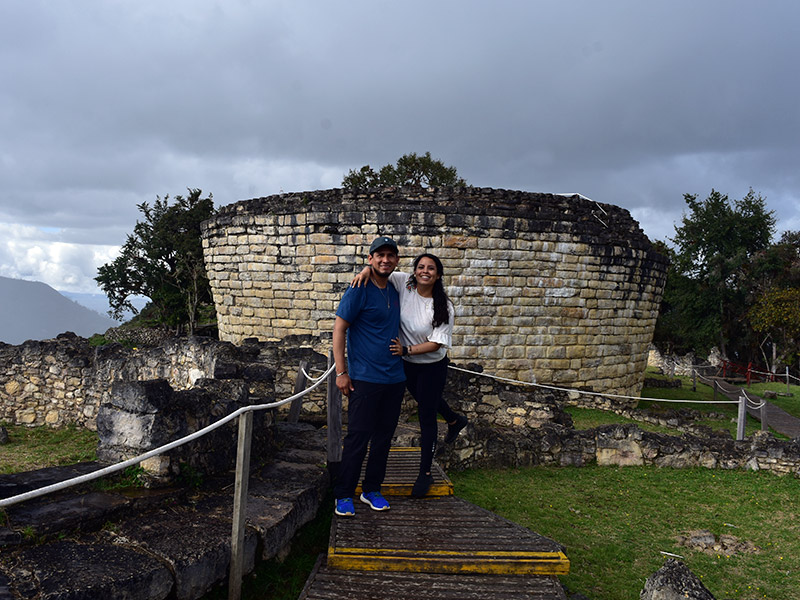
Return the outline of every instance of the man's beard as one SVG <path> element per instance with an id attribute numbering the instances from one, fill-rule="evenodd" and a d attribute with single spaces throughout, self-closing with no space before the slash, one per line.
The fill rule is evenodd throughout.
<path id="1" fill-rule="evenodd" d="M 380 273 L 376 270 L 374 266 L 370 266 L 371 271 L 373 276 L 378 277 L 384 279 L 388 279 L 390 273 L 384 274 Z"/>

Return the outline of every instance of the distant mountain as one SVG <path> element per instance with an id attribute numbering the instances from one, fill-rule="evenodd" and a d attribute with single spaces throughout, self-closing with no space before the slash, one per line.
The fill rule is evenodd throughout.
<path id="1" fill-rule="evenodd" d="M 62 295 L 102 315 L 107 315 L 110 310 L 109 300 L 105 294 L 95 293 L 95 294 L 60 291 Z M 140 310 L 148 303 L 148 298 L 137 296 L 132 296 L 128 298 L 137 309 Z M 123 320 L 128 320 L 135 315 L 129 311 L 124 311 L 123 316 Z"/>
<path id="2" fill-rule="evenodd" d="M 109 328 L 118 325 L 116 321 L 66 298 L 51 287 L 43 283 L 0 277 L 0 341 L 12 344 L 19 344 L 29 339 L 38 340 L 52 338 L 63 332 L 71 331 L 85 338 L 97 333 L 103 333 Z"/>

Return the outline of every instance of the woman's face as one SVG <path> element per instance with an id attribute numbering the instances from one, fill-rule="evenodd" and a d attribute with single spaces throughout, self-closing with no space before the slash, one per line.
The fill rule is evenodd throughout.
<path id="1" fill-rule="evenodd" d="M 441 277 L 435 263 L 430 257 L 422 257 L 417 264 L 414 274 L 418 285 L 432 285 Z"/>

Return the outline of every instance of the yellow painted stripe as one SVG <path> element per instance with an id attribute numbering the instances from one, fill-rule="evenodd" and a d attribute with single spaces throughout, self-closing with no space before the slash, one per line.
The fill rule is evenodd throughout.
<path id="1" fill-rule="evenodd" d="M 385 555 L 394 554 L 412 553 L 416 556 L 429 556 L 434 557 L 438 556 L 449 557 L 455 556 L 476 557 L 499 557 L 504 558 L 519 557 L 525 559 L 548 559 L 554 557 L 564 557 L 565 555 L 561 552 L 529 551 L 469 551 L 447 550 L 427 550 L 405 549 L 388 548 L 384 549 L 372 548 L 332 548 L 330 549 L 337 554 Z"/>
<path id="2" fill-rule="evenodd" d="M 381 493 L 386 496 L 410 496 L 413 486 L 412 484 L 404 483 L 384 482 L 381 487 Z M 452 484 L 444 483 L 434 483 L 429 490 L 427 494 L 428 497 L 439 496 L 450 496 L 454 494 L 454 488 Z M 356 489 L 356 495 L 360 495 L 362 491 L 360 483 Z"/>
<path id="3" fill-rule="evenodd" d="M 444 573 L 464 573 L 506 575 L 565 575 L 569 573 L 570 564 L 568 559 L 563 555 L 550 561 L 534 560 L 495 560 L 483 559 L 471 561 L 466 560 L 441 558 L 437 559 L 404 557 L 379 558 L 368 556 L 353 556 L 343 557 L 336 555 L 328 555 L 328 567 L 345 570 L 406 572 Z"/>

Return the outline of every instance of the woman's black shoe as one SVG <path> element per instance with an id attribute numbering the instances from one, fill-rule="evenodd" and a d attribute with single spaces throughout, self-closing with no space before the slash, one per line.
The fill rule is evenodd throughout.
<path id="1" fill-rule="evenodd" d="M 433 478 L 431 474 L 420 474 L 417 479 L 412 489 L 411 496 L 414 498 L 421 498 L 426 496 L 433 482 Z"/>
<path id="2" fill-rule="evenodd" d="M 462 415 L 458 415 L 454 424 L 448 424 L 448 431 L 446 436 L 443 441 L 446 443 L 452 443 L 456 438 L 461 431 L 465 428 L 468 423 L 468 419 Z"/>

